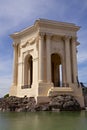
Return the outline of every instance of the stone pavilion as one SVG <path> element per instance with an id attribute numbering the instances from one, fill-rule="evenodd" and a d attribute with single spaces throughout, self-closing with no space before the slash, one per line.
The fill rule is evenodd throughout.
<path id="1" fill-rule="evenodd" d="M 78 83 L 78 78 L 77 57 L 77 45 L 78 47 L 79 43 L 77 40 L 77 31 L 81 28 L 72 23 L 61 22 L 43 19 L 39 19 L 35 21 L 34 25 L 19 32 L 12 34 L 11 37 L 13 39 L 14 55 L 13 79 L 13 81 L 12 85 L 10 89 L 10 96 L 25 97 L 23 96 L 31 97 L 35 97 L 37 103 L 45 102 L 49 102 L 49 96 L 56 95 L 66 94 L 73 95 L 78 101 L 83 108 L 84 104 L 84 101 L 81 87 Z"/>

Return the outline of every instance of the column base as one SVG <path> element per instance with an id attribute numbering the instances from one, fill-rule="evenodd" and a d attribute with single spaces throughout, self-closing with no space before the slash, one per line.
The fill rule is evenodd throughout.
<path id="1" fill-rule="evenodd" d="M 47 96 L 38 96 L 34 99 L 36 99 L 37 104 L 45 103 L 49 103 L 50 102 L 50 98 Z"/>
<path id="2" fill-rule="evenodd" d="M 39 80 L 39 83 L 44 83 L 44 81 L 43 80 Z"/>
<path id="3" fill-rule="evenodd" d="M 9 96 L 17 96 L 17 86 L 12 85 L 9 92 Z"/>
<path id="4" fill-rule="evenodd" d="M 53 83 L 51 83 L 39 82 L 38 87 L 38 96 L 47 96 L 48 94 L 49 89 L 52 87 L 53 87 Z"/>

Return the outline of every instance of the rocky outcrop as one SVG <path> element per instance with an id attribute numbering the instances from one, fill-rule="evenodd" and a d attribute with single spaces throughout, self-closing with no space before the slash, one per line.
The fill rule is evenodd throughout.
<path id="1" fill-rule="evenodd" d="M 33 97 L 27 98 L 29 97 L 20 98 L 11 96 L 11 97 L 4 98 L 0 99 L 0 110 L 3 111 L 18 111 L 16 112 L 23 111 L 34 111 L 34 110 L 36 103 L 35 99 Z"/>
<path id="2" fill-rule="evenodd" d="M 53 110 L 53 108 L 57 108 L 61 110 L 62 110 L 66 111 L 64 110 L 69 111 L 74 111 L 81 110 L 80 105 L 74 97 L 70 95 L 63 95 L 59 96 L 51 97 L 50 104 L 50 108 L 51 106 Z"/>
<path id="3" fill-rule="evenodd" d="M 3 111 L 11 111 L 22 112 L 20 111 L 28 112 L 43 111 L 66 111 L 64 110 L 69 111 L 76 111 L 81 110 L 80 105 L 74 97 L 69 95 L 62 95 L 58 96 L 48 97 L 50 98 L 50 102 L 45 104 L 46 103 L 36 104 L 35 98 L 33 97 L 29 97 L 31 98 L 26 97 L 22 98 L 14 97 L 10 96 L 12 97 L 2 98 L 0 100 L 0 110 Z"/>

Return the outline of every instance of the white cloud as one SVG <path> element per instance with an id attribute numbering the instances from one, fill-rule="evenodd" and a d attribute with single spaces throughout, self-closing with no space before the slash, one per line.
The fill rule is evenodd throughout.
<path id="1" fill-rule="evenodd" d="M 83 51 L 85 50 L 81 51 L 78 55 L 78 63 L 81 64 L 85 62 L 87 63 L 87 51 Z"/>
<path id="2" fill-rule="evenodd" d="M 8 76 L 4 76 L 0 77 L 0 97 L 4 96 L 6 93 L 9 93 L 9 90 L 11 86 L 12 82 L 12 76 L 10 75 L 6 75 Z"/>
<path id="3" fill-rule="evenodd" d="M 85 62 L 87 63 L 87 30 L 84 28 L 83 28 L 79 31 L 78 35 L 78 39 L 80 43 L 80 45 L 78 47 L 78 63 L 81 64 Z"/>
<path id="4" fill-rule="evenodd" d="M 10 74 L 11 75 L 2 76 L 0 79 L 0 88 L 2 88 L 2 90 L 9 87 L 10 85 L 11 87 L 12 81 L 12 75 Z"/>
<path id="5" fill-rule="evenodd" d="M 2 72 L 4 74 L 8 74 L 8 72 L 11 72 L 12 66 L 12 59 L 8 59 L 2 58 L 4 59 L 0 59 L 0 71 L 1 73 L 0 72 L 0 76 Z"/>
<path id="6" fill-rule="evenodd" d="M 54 0 L 32 0 L 34 1 L 28 0 L 13 0 L 15 1 L 9 0 L 2 0 L 4 1 L 0 3 L 0 20 L 1 18 L 0 26 L 1 30 L 0 28 L 0 33 L 3 34 L 9 30 L 15 27 L 17 28 L 22 23 L 26 21 L 28 22 L 28 20 L 30 25 L 30 22 L 40 17 L 47 18 L 51 18 L 49 19 L 56 18 L 57 20 L 62 19 L 62 20 L 64 19 L 66 14 L 67 14 L 69 8 L 68 7 L 66 2 L 59 0 L 58 1 Z"/>
<path id="7" fill-rule="evenodd" d="M 80 67 L 78 72 L 79 76 L 79 81 L 85 83 L 87 87 L 87 66 L 83 66 L 85 67 Z"/>
<path id="8" fill-rule="evenodd" d="M 0 17 L 1 21 L 0 23 L 1 29 L 0 29 L 1 31 L 0 32 L 3 33 L 9 29 L 13 27 L 17 26 L 22 22 L 28 20 L 26 21 L 31 20 L 34 18 L 38 16 L 44 15 L 44 13 L 48 10 L 49 6 L 45 3 L 47 3 L 46 0 L 37 0 L 39 1 L 33 0 L 34 1 L 28 0 L 13 0 L 15 1 L 9 0 L 4 1 L 6 2 L 1 2 L 0 5 Z"/>
<path id="9" fill-rule="evenodd" d="M 9 59 L 5 60 L 7 59 L 1 58 L 0 61 L 0 97 L 4 96 L 5 94 L 9 92 L 9 89 L 12 83 L 12 59 L 10 59 L 8 60 Z"/>

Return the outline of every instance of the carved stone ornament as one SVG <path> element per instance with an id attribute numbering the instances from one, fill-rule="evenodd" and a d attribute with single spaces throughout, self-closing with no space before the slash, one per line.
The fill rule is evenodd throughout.
<path id="1" fill-rule="evenodd" d="M 27 41 L 23 46 L 22 44 L 22 48 L 23 48 L 30 45 L 35 43 L 36 38 L 32 37 L 34 38 L 32 38 L 28 40 Z"/>

